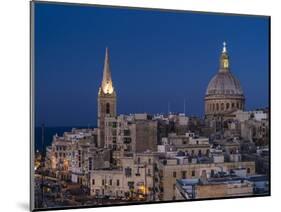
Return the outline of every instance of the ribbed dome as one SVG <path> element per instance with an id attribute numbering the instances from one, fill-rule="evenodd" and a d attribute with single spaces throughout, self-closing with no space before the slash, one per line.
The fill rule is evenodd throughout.
<path id="1" fill-rule="evenodd" d="M 206 91 L 206 95 L 243 95 L 243 91 L 238 80 L 232 75 L 230 71 L 225 71 L 227 72 L 219 72 L 213 77 L 209 83 Z"/>

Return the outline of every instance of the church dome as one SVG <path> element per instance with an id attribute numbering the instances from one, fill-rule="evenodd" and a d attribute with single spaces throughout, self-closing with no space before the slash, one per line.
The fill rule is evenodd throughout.
<path id="1" fill-rule="evenodd" d="M 230 70 L 229 65 L 229 58 L 228 53 L 226 49 L 226 43 L 224 43 L 223 49 L 220 58 L 220 63 L 219 70 L 211 80 L 208 85 L 205 95 L 205 117 L 213 117 L 219 115 L 226 115 L 231 113 L 237 110 L 244 110 L 245 98 L 239 80 L 234 76 Z"/>
<path id="2" fill-rule="evenodd" d="M 239 81 L 232 73 L 228 71 L 229 72 L 220 72 L 215 75 L 211 80 L 208 85 L 206 92 L 206 95 L 243 95 L 243 92 Z"/>
<path id="3" fill-rule="evenodd" d="M 232 95 L 238 95 L 243 96 L 243 92 L 239 81 L 230 71 L 229 64 L 229 57 L 226 48 L 226 44 L 224 41 L 224 45 L 222 53 L 220 59 L 220 67 L 218 72 L 211 80 L 208 85 L 205 96 L 216 95 L 227 95 L 225 96 Z"/>

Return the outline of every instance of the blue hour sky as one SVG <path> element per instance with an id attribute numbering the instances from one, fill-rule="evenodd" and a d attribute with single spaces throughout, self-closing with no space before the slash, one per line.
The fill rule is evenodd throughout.
<path id="1" fill-rule="evenodd" d="M 169 101 L 171 112 L 183 112 L 184 99 L 186 99 L 186 114 L 203 117 L 204 109 L 204 95 L 209 81 L 218 70 L 219 60 L 223 41 L 227 41 L 230 60 L 231 71 L 240 81 L 246 97 L 246 109 L 250 110 L 268 106 L 268 80 L 269 76 L 268 59 L 269 21 L 267 17 L 227 15 L 205 13 L 180 12 L 119 8 L 105 8 L 89 6 L 35 3 L 35 122 L 37 126 L 43 123 L 48 126 L 96 126 L 97 118 L 97 96 L 102 77 L 105 48 L 109 47 L 112 75 L 114 86 L 117 92 L 117 114 L 142 113 L 167 113 Z"/>

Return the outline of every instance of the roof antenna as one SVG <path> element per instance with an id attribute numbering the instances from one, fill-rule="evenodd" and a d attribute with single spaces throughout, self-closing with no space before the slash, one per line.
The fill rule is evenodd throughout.
<path id="1" fill-rule="evenodd" d="M 186 99 L 184 97 L 184 116 L 186 113 Z"/>
<path id="2" fill-rule="evenodd" d="M 170 102 L 168 102 L 168 116 L 170 113 Z"/>

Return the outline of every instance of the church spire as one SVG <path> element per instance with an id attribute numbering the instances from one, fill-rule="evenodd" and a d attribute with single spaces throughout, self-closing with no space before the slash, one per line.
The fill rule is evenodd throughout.
<path id="1" fill-rule="evenodd" d="M 103 77 L 101 86 L 101 90 L 106 94 L 112 94 L 114 90 L 113 84 L 111 76 L 110 65 L 109 54 L 109 50 L 110 49 L 106 48 L 105 57 L 103 73 Z"/>
<path id="2" fill-rule="evenodd" d="M 223 42 L 223 46 L 222 53 L 220 59 L 220 67 L 219 72 L 225 72 L 229 71 L 229 58 L 227 50 L 227 46 L 226 42 Z"/>

